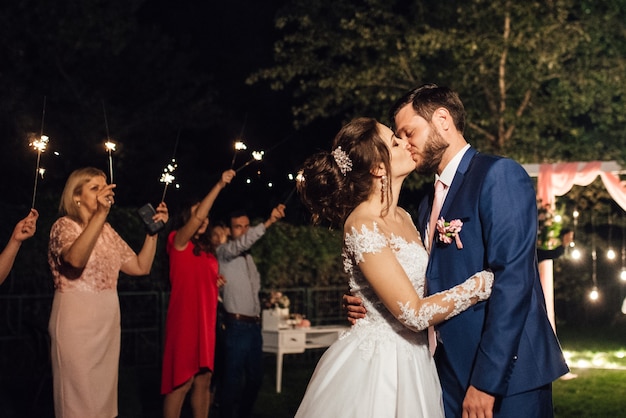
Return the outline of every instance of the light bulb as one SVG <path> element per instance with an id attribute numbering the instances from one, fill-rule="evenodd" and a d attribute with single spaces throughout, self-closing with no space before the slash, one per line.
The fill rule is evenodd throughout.
<path id="1" fill-rule="evenodd" d="M 616 258 L 616 254 L 614 250 L 611 248 L 609 248 L 606 255 L 609 260 L 614 260 Z"/>
<path id="2" fill-rule="evenodd" d="M 572 259 L 577 260 L 579 260 L 581 258 L 581 254 L 580 250 L 576 249 L 574 249 L 571 254 Z"/>
<path id="3" fill-rule="evenodd" d="M 589 294 L 589 298 L 593 301 L 594 301 L 598 300 L 599 296 L 599 293 L 596 287 L 594 287 Z"/>
<path id="4" fill-rule="evenodd" d="M 620 273 L 620 280 L 626 282 L 626 268 L 622 268 L 621 272 Z"/>

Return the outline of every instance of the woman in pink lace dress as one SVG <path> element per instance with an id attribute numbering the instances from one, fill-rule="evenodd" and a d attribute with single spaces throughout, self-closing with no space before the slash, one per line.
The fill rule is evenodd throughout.
<path id="1" fill-rule="evenodd" d="M 121 333 L 119 301 L 116 288 L 119 272 L 134 276 L 149 275 L 157 247 L 157 235 L 147 235 L 141 250 L 137 255 L 106 221 L 111 207 L 114 202 L 114 185 L 107 184 L 106 175 L 101 170 L 93 168 L 82 168 L 73 172 L 66 182 L 59 208 L 61 217 L 51 226 L 48 259 L 54 280 L 55 290 L 49 326 L 55 411 L 56 417 L 97 418 L 117 417 L 117 388 Z M 165 204 L 161 202 L 153 219 L 168 222 L 168 213 Z"/>

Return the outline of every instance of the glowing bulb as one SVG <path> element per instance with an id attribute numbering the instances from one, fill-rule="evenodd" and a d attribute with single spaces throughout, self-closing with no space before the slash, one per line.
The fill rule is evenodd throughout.
<path id="1" fill-rule="evenodd" d="M 563 220 L 562 219 L 561 215 L 558 214 L 554 216 L 554 221 L 558 223 L 559 223 Z"/>
<path id="2" fill-rule="evenodd" d="M 614 250 L 610 248 L 609 249 L 607 252 L 607 255 L 606 255 L 609 260 L 614 260 L 616 258 L 616 254 Z"/>
<path id="3" fill-rule="evenodd" d="M 620 279 L 625 282 L 626 282 L 626 268 L 622 268 L 621 272 L 620 273 Z"/>
<path id="4" fill-rule="evenodd" d="M 574 210 L 573 215 L 574 218 L 578 218 L 579 214 L 580 213 L 576 210 Z"/>
<path id="5" fill-rule="evenodd" d="M 271 182 L 269 182 L 268 185 L 269 188 L 272 188 L 273 187 L 273 183 Z"/>
<path id="6" fill-rule="evenodd" d="M 571 254 L 571 257 L 575 260 L 579 260 L 581 257 L 582 256 L 580 250 L 576 249 L 574 249 Z"/>
<path id="7" fill-rule="evenodd" d="M 249 184 L 251 184 L 251 179 L 247 178 L 249 179 L 246 179 L 246 183 Z"/>
<path id="8" fill-rule="evenodd" d="M 593 301 L 594 301 L 598 300 L 599 296 L 599 292 L 598 292 L 597 288 L 594 287 L 589 294 L 589 298 Z"/>

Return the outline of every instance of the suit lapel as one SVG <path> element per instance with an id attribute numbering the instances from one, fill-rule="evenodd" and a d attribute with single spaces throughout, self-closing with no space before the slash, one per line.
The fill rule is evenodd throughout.
<path id="1" fill-rule="evenodd" d="M 462 186 L 464 181 L 464 177 L 469 167 L 470 163 L 473 158 L 477 153 L 477 151 L 470 147 L 463 156 L 455 174 L 454 178 L 446 196 L 445 200 L 440 213 L 440 216 L 443 216 L 446 220 L 446 214 L 448 210 L 454 200 L 455 196 Z M 431 206 L 432 204 L 432 198 L 431 200 Z"/>

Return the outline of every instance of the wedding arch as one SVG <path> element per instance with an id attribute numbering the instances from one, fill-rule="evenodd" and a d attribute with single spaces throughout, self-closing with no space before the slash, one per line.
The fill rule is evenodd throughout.
<path id="1" fill-rule="evenodd" d="M 616 161 L 592 161 L 590 162 L 577 162 L 546 164 L 528 164 L 522 165 L 530 176 L 537 178 L 537 198 L 544 205 L 549 205 L 554 208 L 556 197 L 568 193 L 574 185 L 587 186 L 600 176 L 605 187 L 612 198 L 626 212 L 626 181 L 621 181 L 619 175 L 626 172 Z M 553 260 L 544 260 L 539 265 L 540 276 L 546 302 L 548 316 L 554 330 L 556 333 L 554 303 Z"/>

